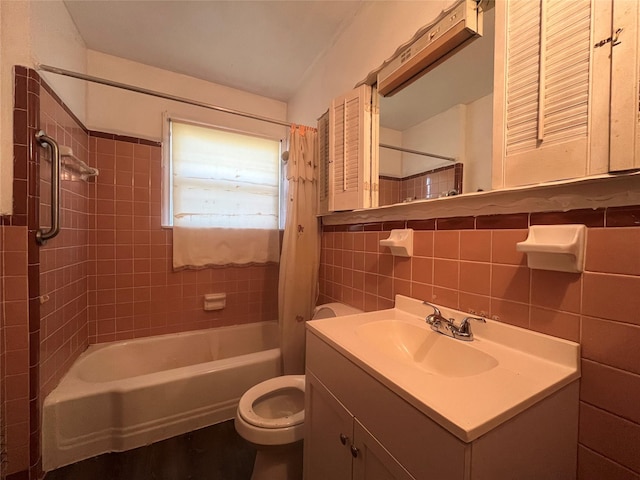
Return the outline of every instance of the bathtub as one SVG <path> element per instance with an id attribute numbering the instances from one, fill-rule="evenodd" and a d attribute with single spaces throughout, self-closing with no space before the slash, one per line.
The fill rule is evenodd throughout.
<path id="1" fill-rule="evenodd" d="M 43 467 L 46 472 L 106 452 L 128 450 L 233 418 L 241 395 L 252 386 L 266 379 L 281 375 L 281 354 L 278 345 L 278 326 L 274 321 L 219 328 L 90 346 L 76 361 L 58 385 L 45 399 L 43 409 L 42 443 Z"/>

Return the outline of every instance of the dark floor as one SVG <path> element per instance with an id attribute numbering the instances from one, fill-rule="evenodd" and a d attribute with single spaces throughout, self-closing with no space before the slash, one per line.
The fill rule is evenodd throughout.
<path id="1" fill-rule="evenodd" d="M 237 434 L 232 420 L 219 424 L 129 451 L 118 453 L 109 453 L 85 460 L 47 473 L 45 480 L 250 480 L 255 456 L 255 449 Z"/>

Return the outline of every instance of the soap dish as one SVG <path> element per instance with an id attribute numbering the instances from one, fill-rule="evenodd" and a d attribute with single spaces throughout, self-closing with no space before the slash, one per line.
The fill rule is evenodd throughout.
<path id="1" fill-rule="evenodd" d="M 413 254 L 413 229 L 394 229 L 396 230 L 391 230 L 390 235 L 387 239 L 380 240 L 380 245 L 389 247 L 393 256 L 411 257 Z"/>
<path id="2" fill-rule="evenodd" d="M 516 244 L 516 250 L 527 254 L 527 263 L 529 268 L 576 273 L 581 273 L 584 268 L 584 250 L 586 230 L 586 225 L 537 225 L 529 227 L 529 234 L 526 240 Z"/>

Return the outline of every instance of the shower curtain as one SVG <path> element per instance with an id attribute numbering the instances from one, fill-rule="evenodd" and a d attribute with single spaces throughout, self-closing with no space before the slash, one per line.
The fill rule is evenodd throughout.
<path id="1" fill-rule="evenodd" d="M 317 131 L 313 128 L 301 126 L 291 126 L 288 161 L 285 168 L 288 190 L 286 197 L 286 218 L 279 274 L 279 316 L 280 334 L 284 374 L 303 374 L 304 368 L 305 322 L 311 319 L 317 296 L 320 249 L 318 222 L 316 215 L 317 163 Z"/>

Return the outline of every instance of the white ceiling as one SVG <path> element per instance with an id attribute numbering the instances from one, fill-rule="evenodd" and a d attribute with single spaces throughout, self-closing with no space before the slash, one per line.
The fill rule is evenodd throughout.
<path id="1" fill-rule="evenodd" d="M 226 0 L 185 1 L 165 0 L 124 1 L 108 0 L 65 0 L 66 6 L 88 48 L 97 51 L 284 101 L 289 100 L 301 83 L 307 71 L 357 13 L 363 1 L 339 0 L 252 1 Z"/>
<path id="2" fill-rule="evenodd" d="M 88 48 L 105 53 L 287 102 L 291 98 L 316 60 L 325 52 L 368 0 L 122 0 L 63 0 Z M 465 104 L 491 93 L 493 86 L 494 15 L 491 9 L 485 16 L 485 34 L 399 94 L 381 100 L 381 126 L 401 131 L 460 103 Z"/>

